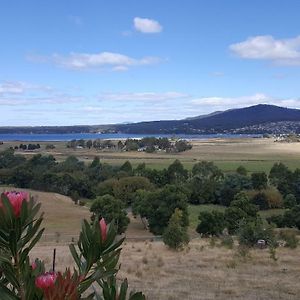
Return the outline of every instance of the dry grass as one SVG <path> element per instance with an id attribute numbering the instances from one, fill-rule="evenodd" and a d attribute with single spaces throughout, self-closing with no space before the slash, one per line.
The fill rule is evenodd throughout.
<path id="1" fill-rule="evenodd" d="M 256 139 L 252 138 L 236 139 L 222 139 L 197 140 L 191 141 L 193 145 L 193 149 L 179 154 L 161 153 L 128 152 L 100 151 L 93 149 L 72 149 L 66 148 L 66 142 L 54 142 L 56 148 L 52 150 L 45 150 L 45 146 L 48 142 L 40 142 L 41 146 L 41 150 L 37 150 L 32 152 L 16 151 L 16 153 L 24 154 L 29 157 L 37 153 L 50 154 L 54 155 L 58 161 L 64 160 L 69 155 L 75 155 L 81 160 L 90 163 L 95 156 L 99 156 L 101 161 L 116 165 L 119 165 L 128 160 L 134 165 L 144 162 L 148 165 L 157 168 L 162 168 L 167 166 L 176 159 L 181 160 L 189 169 L 196 161 L 206 160 L 213 161 L 225 171 L 230 171 L 234 170 L 241 164 L 251 171 L 256 171 L 269 170 L 275 161 L 282 161 L 292 168 L 300 167 L 300 163 L 298 159 L 300 152 L 300 143 L 275 143 L 273 139 Z M 0 151 L 11 146 L 19 145 L 19 142 L 5 142 L 0 147 Z"/>
<path id="2" fill-rule="evenodd" d="M 299 281 L 300 265 L 299 259 L 300 249 L 290 250 L 285 248 L 279 249 L 277 254 L 279 258 L 276 263 L 271 259 L 268 250 L 251 250 L 250 255 L 245 258 L 237 254 L 236 247 L 232 250 L 218 247 L 211 248 L 208 240 L 194 240 L 187 249 L 181 252 L 175 252 L 167 249 L 162 242 L 126 242 L 122 251 L 120 278 L 128 278 L 131 289 L 144 291 L 148 300 L 175 300 L 188 299 L 192 300 L 209 299 L 269 299 L 299 299 L 300 291 Z M 57 246 L 58 268 L 63 268 L 72 265 L 72 261 L 66 246 Z M 48 246 L 41 246 L 33 252 L 36 257 L 45 258 L 50 268 L 52 248 Z"/>
<path id="3" fill-rule="evenodd" d="M 299 299 L 300 295 L 299 281 L 300 277 L 300 248 L 293 250 L 285 248 L 279 248 L 277 252 L 278 261 L 271 260 L 269 250 L 251 250 L 249 256 L 237 251 L 237 245 L 232 249 L 216 246 L 212 247 L 212 243 L 207 239 L 194 239 L 184 251 L 176 252 L 169 250 L 162 242 L 140 241 L 134 241 L 130 238 L 138 235 L 142 237 L 149 235 L 143 228 L 139 219 L 132 219 L 128 232 L 129 238 L 125 241 L 121 257 L 121 269 L 119 273 L 120 278 L 128 278 L 131 289 L 144 291 L 148 300 L 169 300 L 232 299 L 269 299 L 275 300 L 284 299 Z M 45 213 L 44 225 L 49 235 L 47 239 L 42 241 L 31 253 L 32 260 L 37 257 L 45 260 L 47 268 L 51 268 L 53 247 L 57 249 L 57 269 L 61 270 L 74 265 L 67 246 L 70 242 L 70 236 L 77 236 L 79 232 L 81 219 L 90 217 L 86 208 L 75 206 L 68 197 L 50 193 L 45 193 L 32 191 L 32 195 L 37 195 L 39 200 L 43 204 L 42 209 Z M 61 234 L 60 239 L 56 242 L 55 231 Z M 217 240 L 215 244 L 220 244 Z"/>

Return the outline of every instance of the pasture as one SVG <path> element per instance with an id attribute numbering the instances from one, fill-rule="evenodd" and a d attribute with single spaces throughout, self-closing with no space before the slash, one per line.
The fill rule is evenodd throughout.
<path id="1" fill-rule="evenodd" d="M 182 251 L 177 252 L 170 250 L 160 241 L 154 241 L 151 234 L 144 229 L 139 219 L 131 217 L 131 222 L 126 234 L 127 238 L 125 242 L 121 256 L 121 270 L 119 274 L 119 279 L 127 277 L 131 289 L 144 291 L 148 300 L 178 300 L 184 299 L 188 300 L 229 299 L 279 299 L 299 299 L 300 291 L 299 281 L 300 267 L 299 255 L 300 249 L 291 250 L 283 247 L 277 249 L 277 262 L 270 258 L 269 249 L 255 249 L 246 253 L 235 244 L 231 250 L 221 245 L 220 240 L 203 239 L 198 236 L 190 242 L 189 246 Z M 87 208 L 75 205 L 70 198 L 53 193 L 31 191 L 31 193 L 42 205 L 41 211 L 45 212 L 43 225 L 46 229 L 46 235 L 32 253 L 32 259 L 38 257 L 45 260 L 47 267 L 51 268 L 53 247 L 57 249 L 57 269 L 63 271 L 65 267 L 72 266 L 73 262 L 68 250 L 68 244 L 78 236 L 81 220 L 90 216 Z M 211 209 L 211 206 L 203 206 L 202 209 Z M 189 208 L 194 211 L 193 206 Z"/>
<path id="2" fill-rule="evenodd" d="M 192 140 L 193 148 L 188 151 L 180 153 L 166 153 L 162 152 L 156 153 L 134 152 L 107 151 L 103 150 L 99 151 L 95 149 L 74 149 L 66 148 L 66 142 L 53 142 L 56 148 L 52 150 L 46 150 L 45 147 L 48 142 L 40 142 L 41 149 L 33 151 L 23 151 L 17 150 L 16 152 L 29 157 L 37 153 L 48 154 L 54 155 L 58 161 L 64 160 L 68 155 L 74 155 L 86 163 L 91 162 L 95 156 L 99 156 L 100 160 L 103 162 L 115 165 L 122 165 L 127 159 L 134 166 L 144 162 L 150 167 L 160 169 L 164 168 L 171 164 L 177 158 L 184 164 L 186 168 L 191 169 L 196 162 L 204 160 L 212 161 L 225 172 L 235 171 L 238 166 L 243 165 L 250 172 L 269 171 L 275 162 L 281 161 L 292 169 L 300 167 L 300 143 L 280 143 L 276 142 L 272 139 L 252 138 L 245 138 L 243 139 L 220 139 Z M 13 147 L 20 144 L 20 142 L 5 142 L 0 147 L 0 151 L 12 146 Z"/>

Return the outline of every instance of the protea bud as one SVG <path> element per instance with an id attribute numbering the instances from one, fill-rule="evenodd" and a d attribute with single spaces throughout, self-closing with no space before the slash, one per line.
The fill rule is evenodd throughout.
<path id="1" fill-rule="evenodd" d="M 4 192 L 3 194 L 7 197 L 11 204 L 15 215 L 17 217 L 19 217 L 23 201 L 29 201 L 29 194 L 26 192 L 19 192 L 13 191 L 11 192 Z M 1 207 L 2 205 L 2 200 L 1 202 Z"/>
<path id="2" fill-rule="evenodd" d="M 104 218 L 101 218 L 99 222 L 101 233 L 102 242 L 105 242 L 107 237 L 107 225 Z"/>
<path id="3" fill-rule="evenodd" d="M 57 276 L 57 274 L 53 272 L 47 272 L 37 277 L 35 281 L 35 285 L 39 288 L 43 290 L 47 290 L 49 288 L 53 287 L 55 283 Z"/>

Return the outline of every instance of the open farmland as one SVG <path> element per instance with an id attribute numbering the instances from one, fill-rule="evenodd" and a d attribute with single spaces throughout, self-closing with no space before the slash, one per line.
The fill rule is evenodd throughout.
<path id="1" fill-rule="evenodd" d="M 286 248 L 278 248 L 277 253 L 277 262 L 271 259 L 268 249 L 262 250 L 256 249 L 246 253 L 239 251 L 236 244 L 232 250 L 221 246 L 218 240 L 213 242 L 209 239 L 194 238 L 184 251 L 178 252 L 169 250 L 161 241 L 151 241 L 151 235 L 143 228 L 138 219 L 132 219 L 127 234 L 128 238 L 125 242 L 121 256 L 121 270 L 118 278 L 128 278 L 131 289 L 144 290 L 148 300 L 213 299 L 299 299 L 300 291 L 299 281 L 300 277 L 300 263 L 299 259 L 300 249 L 291 250 Z M 42 209 L 45 213 L 45 219 L 43 224 L 46 228 L 47 239 L 43 239 L 32 253 L 32 258 L 38 257 L 45 260 L 47 267 L 51 268 L 51 260 L 53 248 L 57 248 L 57 268 L 62 270 L 66 267 L 74 265 L 67 246 L 70 242 L 70 236 L 77 236 L 80 229 L 81 218 L 90 218 L 87 208 L 74 205 L 69 198 L 53 193 L 31 191 L 32 195 L 37 196 L 42 205 Z M 143 241 L 135 240 L 134 237 L 144 238 L 145 236 L 150 238 Z M 54 233 L 60 232 L 59 238 Z"/>
<path id="2" fill-rule="evenodd" d="M 56 148 L 52 150 L 45 150 L 45 147 L 48 142 L 40 142 L 41 149 L 30 152 L 22 151 L 15 151 L 29 157 L 37 153 L 50 154 L 54 155 L 56 159 L 60 161 L 65 159 L 68 155 L 74 155 L 84 162 L 91 162 L 95 156 L 99 156 L 102 162 L 104 162 L 115 165 L 122 165 L 127 159 L 131 162 L 133 166 L 145 162 L 149 167 L 161 169 L 171 164 L 175 159 L 179 159 L 187 168 L 191 168 L 197 161 L 205 160 L 212 161 L 225 172 L 236 170 L 237 166 L 244 165 L 249 172 L 264 171 L 269 171 L 272 166 L 275 162 L 281 161 L 292 169 L 300 166 L 300 143 L 278 143 L 271 139 L 248 138 L 246 139 L 218 139 L 196 140 L 190 141 L 193 145 L 192 150 L 187 151 L 180 153 L 152 153 L 138 152 L 98 151 L 94 149 L 74 149 L 66 148 L 66 142 L 53 142 Z M 20 142 L 5 142 L 0 147 L 0 151 L 12 146 L 13 147 L 20 144 Z"/>

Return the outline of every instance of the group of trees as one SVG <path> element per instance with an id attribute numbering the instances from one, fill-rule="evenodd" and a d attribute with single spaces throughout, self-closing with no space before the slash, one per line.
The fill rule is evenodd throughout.
<path id="1" fill-rule="evenodd" d="M 41 148 L 39 143 L 35 144 L 28 143 L 30 144 L 26 145 L 28 144 L 22 144 L 22 143 L 18 146 L 13 147 L 17 150 L 17 149 L 24 150 L 34 150 L 39 149 Z"/>
<path id="2" fill-rule="evenodd" d="M 28 160 L 21 155 L 15 154 L 13 150 L 9 149 L 0 153 L 0 184 L 13 184 L 18 187 L 55 192 L 70 196 L 75 202 L 80 198 L 95 199 L 91 208 L 92 213 L 105 217 L 108 221 L 115 220 L 118 226 L 119 233 L 124 232 L 128 224 L 127 208 L 131 207 L 134 214 L 139 215 L 148 222 L 149 230 L 155 234 L 164 234 L 167 229 L 177 224 L 179 232 L 184 232 L 188 225 L 188 204 L 219 204 L 227 207 L 224 213 L 215 211 L 200 214 L 198 232 L 207 235 L 213 234 L 218 235 L 226 228 L 231 233 L 236 233 L 240 227 L 241 221 L 256 229 L 261 223 L 257 213 L 259 209 L 280 208 L 287 208 L 285 215 L 274 217 L 268 221 L 281 226 L 296 226 L 300 228 L 300 176 L 300 170 L 291 171 L 281 163 L 275 164 L 272 168 L 269 175 L 263 172 L 253 173 L 249 176 L 245 167 L 239 167 L 235 172 L 224 174 L 214 163 L 204 161 L 196 163 L 191 170 L 187 170 L 180 161 L 176 160 L 166 168 L 160 170 L 149 168 L 144 164 L 140 164 L 134 168 L 129 161 L 120 166 L 113 166 L 102 162 L 96 157 L 89 165 L 72 156 L 63 161 L 57 162 L 53 156 L 37 154 Z M 180 211 L 172 218 L 176 210 Z"/>
<path id="3" fill-rule="evenodd" d="M 192 149 L 192 144 L 185 140 L 179 140 L 172 142 L 167 138 L 145 137 L 141 139 L 128 139 L 124 141 L 115 141 L 99 139 L 93 140 L 86 140 L 82 139 L 78 140 L 72 140 L 67 143 L 67 148 L 94 148 L 98 150 L 103 150 L 105 149 L 121 151 L 144 151 L 148 153 L 152 153 L 157 151 L 176 152 L 183 152 Z"/>

